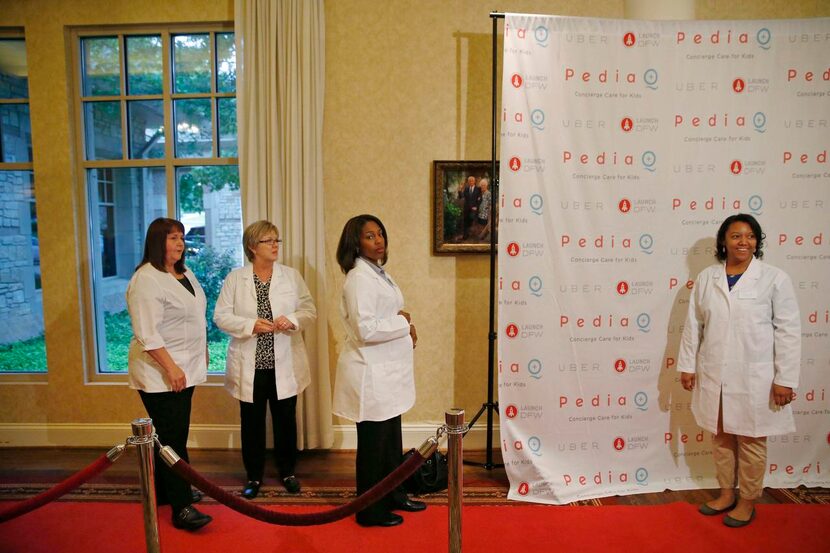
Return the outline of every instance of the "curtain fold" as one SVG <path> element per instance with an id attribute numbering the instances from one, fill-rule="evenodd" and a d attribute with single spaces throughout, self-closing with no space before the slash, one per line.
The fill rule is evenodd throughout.
<path id="1" fill-rule="evenodd" d="M 263 218 L 272 221 L 280 230 L 283 239 L 282 262 L 301 272 L 315 300 L 318 316 L 315 326 L 304 333 L 312 374 L 312 383 L 298 399 L 298 444 L 300 448 L 327 448 L 333 446 L 326 304 L 322 160 L 325 30 L 323 0 L 235 0 L 235 36 L 237 52 L 237 97 L 240 183 L 244 225 Z"/>

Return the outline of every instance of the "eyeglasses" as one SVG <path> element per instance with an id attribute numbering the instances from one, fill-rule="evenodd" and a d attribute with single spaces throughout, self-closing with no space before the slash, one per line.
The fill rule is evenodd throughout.
<path id="1" fill-rule="evenodd" d="M 272 239 L 259 240 L 258 243 L 263 244 L 268 244 L 269 246 L 278 245 L 282 243 L 281 239 L 272 238 Z"/>

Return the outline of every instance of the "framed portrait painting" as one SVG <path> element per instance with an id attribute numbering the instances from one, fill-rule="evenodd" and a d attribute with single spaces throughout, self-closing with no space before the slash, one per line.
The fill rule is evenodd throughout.
<path id="1" fill-rule="evenodd" d="M 492 175 L 491 161 L 452 161 L 438 160 L 433 162 L 433 238 L 433 253 L 441 254 L 490 253 L 491 233 L 495 230 L 497 218 L 496 209 L 497 200 L 494 191 L 494 178 L 498 180 L 498 161 L 496 165 L 496 176 Z"/>

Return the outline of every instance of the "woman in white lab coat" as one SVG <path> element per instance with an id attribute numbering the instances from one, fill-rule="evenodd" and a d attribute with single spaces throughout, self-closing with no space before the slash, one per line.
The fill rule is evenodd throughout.
<path id="1" fill-rule="evenodd" d="M 766 465 L 766 436 L 795 432 L 791 403 L 799 379 L 801 346 L 800 315 L 791 280 L 784 272 L 761 261 L 764 236 L 756 219 L 747 213 L 727 217 L 717 233 L 717 258 L 721 262 L 702 271 L 695 282 L 680 348 L 678 364 L 683 388 L 693 391 L 692 410 L 698 425 L 714 434 L 713 457 L 715 461 L 720 492 L 719 497 L 702 505 L 699 510 L 704 516 L 728 513 L 723 520 L 728 527 L 747 526 L 755 516 L 754 504 L 763 492 L 763 478 Z M 736 500 L 735 484 L 741 489 Z"/>
<path id="2" fill-rule="evenodd" d="M 300 484 L 295 475 L 297 448 L 296 406 L 298 396 L 310 383 L 310 372 L 302 331 L 316 319 L 316 309 L 309 291 L 301 275 L 294 269 L 277 262 L 280 241 L 277 227 L 268 221 L 257 221 L 246 228 L 243 234 L 243 246 L 246 256 L 251 263 L 233 271 L 227 276 L 215 307 L 214 320 L 218 327 L 231 336 L 226 359 L 225 387 L 240 405 L 242 455 L 248 481 L 242 493 L 244 498 L 255 499 L 263 482 L 266 447 L 266 407 L 270 406 L 276 463 L 283 486 L 291 493 L 300 493 Z"/>
<path id="3" fill-rule="evenodd" d="M 414 405 L 415 398 L 413 350 L 417 341 L 417 335 L 409 313 L 403 311 L 404 301 L 400 289 L 382 267 L 388 259 L 388 235 L 382 222 L 371 214 L 352 217 L 344 226 L 337 249 L 337 261 L 346 276 L 342 294 L 340 309 L 346 332 L 345 342 L 338 361 L 333 406 L 334 414 L 356 422 L 358 436 L 356 466 L 357 494 L 362 494 L 384 478 L 400 464 L 402 453 L 401 416 Z M 357 521 L 362 526 L 393 526 L 403 523 L 403 517 L 391 511 L 398 510 L 413 512 L 424 510 L 427 506 L 422 502 L 410 500 L 400 487 L 358 514 Z"/>
<path id="4" fill-rule="evenodd" d="M 196 385 L 205 382 L 207 373 L 206 297 L 197 279 L 185 265 L 184 227 L 180 221 L 159 217 L 148 226 L 145 242 L 143 259 L 131 278 L 126 293 L 127 305 L 133 330 L 128 359 L 129 385 L 138 392 L 162 444 L 172 447 L 181 458 L 188 462 L 187 446 L 192 397 Z M 195 530 L 212 521 L 211 517 L 198 511 L 190 504 L 202 498 L 161 460 L 156 450 L 156 486 L 158 502 L 171 504 L 173 525 L 178 529 Z"/>

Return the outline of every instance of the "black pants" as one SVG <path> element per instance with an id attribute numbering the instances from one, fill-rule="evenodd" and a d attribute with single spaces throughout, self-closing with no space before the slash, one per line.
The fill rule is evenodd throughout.
<path id="1" fill-rule="evenodd" d="M 184 461 L 189 462 L 187 447 L 192 399 L 195 387 L 190 387 L 180 392 L 166 392 L 150 393 L 139 390 L 139 394 L 162 445 L 170 446 Z M 174 473 L 160 457 L 158 446 L 155 447 L 155 482 L 157 501 L 170 503 L 174 514 L 192 503 L 192 494 L 190 485 Z"/>
<path id="2" fill-rule="evenodd" d="M 264 474 L 266 439 L 265 435 L 266 427 L 265 420 L 266 408 L 269 404 L 272 421 L 275 460 L 280 477 L 284 478 L 294 474 L 297 454 L 297 438 L 296 413 L 297 395 L 280 400 L 277 398 L 275 370 L 256 369 L 255 371 L 252 403 L 240 401 L 241 436 L 242 454 L 248 480 L 262 481 Z"/>
<path id="3" fill-rule="evenodd" d="M 367 491 L 396 469 L 402 461 L 402 448 L 401 415 L 384 421 L 365 421 L 356 423 L 357 431 L 356 480 L 358 496 Z M 370 506 L 358 513 L 357 517 L 366 522 L 376 521 L 391 511 L 396 501 L 405 501 L 407 497 L 405 491 L 400 486 Z"/>

